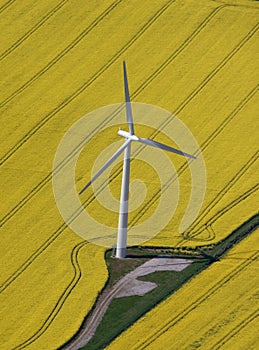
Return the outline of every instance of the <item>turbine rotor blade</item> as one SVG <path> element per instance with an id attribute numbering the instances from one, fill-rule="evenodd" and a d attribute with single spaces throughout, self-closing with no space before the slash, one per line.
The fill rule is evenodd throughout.
<path id="1" fill-rule="evenodd" d="M 130 134 L 133 135 L 134 135 L 134 127 L 133 122 L 132 109 L 129 92 L 128 82 L 126 66 L 126 62 L 124 60 L 123 62 L 124 81 L 125 100 L 126 104 L 126 114 L 127 122 L 129 126 Z"/>
<path id="2" fill-rule="evenodd" d="M 181 151 L 166 145 L 150 139 L 144 138 L 139 138 L 138 141 L 144 144 L 159 148 L 161 149 L 175 153 L 189 158 L 196 159 L 196 157 L 190 154 Z"/>
<path id="3" fill-rule="evenodd" d="M 113 155 L 104 165 L 96 174 L 82 189 L 79 193 L 80 194 L 82 194 L 97 178 L 113 163 L 124 150 L 129 144 L 131 141 L 132 140 L 128 139 L 124 143 Z"/>

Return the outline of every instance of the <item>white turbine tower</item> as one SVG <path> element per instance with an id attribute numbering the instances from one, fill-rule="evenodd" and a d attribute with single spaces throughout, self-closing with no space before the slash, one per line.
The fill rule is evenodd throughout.
<path id="1" fill-rule="evenodd" d="M 124 150 L 124 158 L 122 179 L 120 203 L 118 227 L 116 254 L 116 258 L 125 258 L 126 256 L 128 221 L 128 202 L 129 192 L 130 170 L 130 164 L 131 142 L 135 141 L 151 146 L 155 147 L 187 157 L 195 159 L 196 157 L 190 154 L 181 151 L 150 139 L 137 137 L 134 133 L 134 128 L 130 98 L 128 84 L 126 65 L 125 60 L 123 64 L 125 97 L 126 107 L 126 117 L 129 128 L 129 132 L 121 130 L 117 131 L 119 135 L 125 138 L 125 142 L 86 185 L 82 189 L 79 194 L 81 194 L 110 166 Z"/>

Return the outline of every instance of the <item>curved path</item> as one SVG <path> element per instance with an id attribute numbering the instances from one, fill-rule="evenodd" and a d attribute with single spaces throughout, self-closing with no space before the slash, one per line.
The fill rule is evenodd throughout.
<path id="1" fill-rule="evenodd" d="M 70 343 L 61 348 L 64 350 L 77 350 L 88 343 L 93 336 L 104 315 L 107 310 L 109 305 L 113 298 L 115 298 L 132 295 L 143 295 L 158 286 L 155 283 L 139 281 L 137 279 L 138 277 L 146 275 L 156 271 L 166 271 L 170 270 L 177 271 L 181 271 L 191 264 L 192 260 L 164 257 L 154 258 L 146 262 L 120 279 L 111 287 L 105 290 L 99 298 L 93 311 L 86 320 L 79 332 Z"/>

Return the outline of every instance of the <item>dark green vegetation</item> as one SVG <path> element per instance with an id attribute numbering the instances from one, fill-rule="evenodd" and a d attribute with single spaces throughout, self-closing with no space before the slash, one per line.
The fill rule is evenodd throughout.
<path id="1" fill-rule="evenodd" d="M 106 259 L 109 272 L 109 280 L 105 286 L 110 286 L 121 277 L 130 271 L 142 264 L 149 259 L 156 256 L 166 256 L 186 258 L 193 260 L 193 263 L 181 272 L 167 271 L 157 272 L 144 276 L 138 279 L 157 283 L 158 287 L 149 292 L 143 296 L 135 296 L 113 299 L 108 309 L 96 331 L 94 336 L 87 345 L 81 348 L 85 350 L 101 350 L 122 332 L 147 312 L 182 286 L 186 282 L 195 276 L 211 264 L 217 261 L 230 249 L 236 244 L 257 228 L 259 224 L 259 214 L 254 216 L 234 231 L 226 239 L 214 244 L 192 248 L 187 247 L 175 248 L 156 247 L 152 248 L 134 247 L 128 249 L 128 258 L 123 260 L 118 260 L 111 257 L 111 251 L 106 252 Z"/>
<path id="2" fill-rule="evenodd" d="M 213 259 L 218 260 L 230 249 L 255 230 L 259 225 L 259 214 L 256 214 L 235 230 L 223 240 L 219 242 L 216 244 L 209 246 L 205 246 L 203 249 L 203 253 L 210 255 Z"/>
<path id="3" fill-rule="evenodd" d="M 106 252 L 105 257 L 109 273 L 109 278 L 106 286 L 109 287 L 111 286 L 120 278 L 144 263 L 146 261 L 150 259 L 151 258 L 145 257 L 137 256 L 130 258 L 130 257 L 126 259 L 116 259 L 112 257 L 111 256 L 111 252 L 110 250 Z M 131 248 L 130 251 L 132 250 Z"/>
<path id="4" fill-rule="evenodd" d="M 96 350 L 102 349 L 112 341 L 115 337 L 132 324 L 141 316 L 167 297 L 174 291 L 176 290 L 185 282 L 208 266 L 209 262 L 208 259 L 201 259 L 194 262 L 181 272 L 170 271 L 156 272 L 140 278 L 138 279 L 145 281 L 149 281 L 157 283 L 158 287 L 149 292 L 143 296 L 135 296 L 113 299 L 94 336 L 87 345 L 81 348 L 87 350 Z"/>

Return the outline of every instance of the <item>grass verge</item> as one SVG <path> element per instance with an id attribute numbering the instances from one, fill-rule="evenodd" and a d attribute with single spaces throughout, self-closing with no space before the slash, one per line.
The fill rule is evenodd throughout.
<path id="1" fill-rule="evenodd" d="M 85 350 L 101 350 L 123 331 L 136 321 L 140 317 L 156 305 L 167 297 L 174 291 L 178 289 L 184 283 L 192 277 L 207 267 L 210 262 L 208 259 L 201 259 L 195 261 L 181 272 L 170 271 L 156 272 L 141 277 L 140 280 L 154 282 L 159 286 L 143 296 L 133 296 L 113 299 L 109 307 L 96 331 L 94 336 L 87 345 L 81 348 Z"/>
<path id="2" fill-rule="evenodd" d="M 155 272 L 139 278 L 144 281 L 156 282 L 157 287 L 143 296 L 133 296 L 113 299 L 95 333 L 94 337 L 90 340 L 88 344 L 81 348 L 83 350 L 98 350 L 102 349 L 121 333 L 147 312 L 178 289 L 185 283 L 195 276 L 210 265 L 218 260 L 235 245 L 258 227 L 259 223 L 259 213 L 244 223 L 223 240 L 215 244 L 204 246 L 198 246 L 194 248 L 184 247 L 179 248 L 163 247 L 133 247 L 129 248 L 127 258 L 122 260 L 113 258 L 111 250 L 106 252 L 106 260 L 109 273 L 109 279 L 105 287 L 106 288 L 112 285 L 123 276 L 148 260 L 159 255 L 192 259 L 193 263 L 180 272 L 170 271 Z"/>

